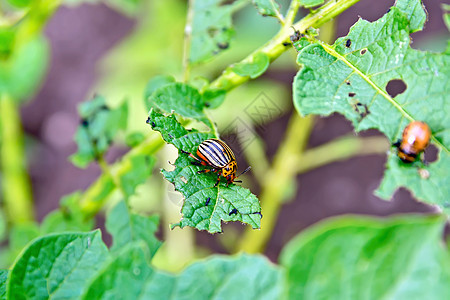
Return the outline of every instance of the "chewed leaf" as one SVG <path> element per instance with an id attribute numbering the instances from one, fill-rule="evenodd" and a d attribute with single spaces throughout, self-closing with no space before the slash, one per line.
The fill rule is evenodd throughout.
<path id="1" fill-rule="evenodd" d="M 224 180 L 219 185 L 215 186 L 217 175 L 213 172 L 198 174 L 197 172 L 208 167 L 192 165 L 193 159 L 183 152 L 196 153 L 199 144 L 205 140 L 214 137 L 212 134 L 199 132 L 195 130 L 187 130 L 179 124 L 173 115 L 166 116 L 151 110 L 148 122 L 154 130 L 160 131 L 165 141 L 172 144 L 179 149 L 179 156 L 175 162 L 175 169 L 171 171 L 163 170 L 163 174 L 168 181 L 174 184 L 176 190 L 182 193 L 185 198 L 181 212 L 183 216 L 180 222 L 174 225 L 182 227 L 188 226 L 214 233 L 222 231 L 221 226 L 222 221 L 240 221 L 250 225 L 254 228 L 260 228 L 261 208 L 258 199 L 248 189 L 232 184 L 228 186 Z"/>
<path id="2" fill-rule="evenodd" d="M 318 41 L 304 47 L 300 51 L 297 59 L 302 68 L 295 77 L 293 88 L 294 96 L 294 104 L 299 113 L 303 115 L 313 114 L 328 115 L 334 112 L 339 112 L 352 122 L 356 132 L 374 127 L 384 133 L 393 144 L 399 140 L 406 125 L 413 120 L 425 121 L 430 127 L 432 132 L 431 140 L 440 150 L 440 159 L 429 166 L 430 178 L 443 175 L 442 180 L 449 182 L 449 176 L 445 165 L 449 155 L 450 135 L 450 106 L 445 104 L 450 102 L 450 56 L 445 54 L 423 52 L 410 48 L 410 33 L 420 29 L 423 24 L 424 14 L 413 7 L 422 7 L 419 0 L 410 0 L 406 5 L 404 0 L 397 2 L 402 8 L 392 7 L 389 12 L 376 22 L 371 23 L 360 19 L 351 29 L 348 35 L 337 40 L 333 46 Z M 440 193 L 433 185 L 433 180 L 427 180 L 417 175 L 416 167 L 411 165 L 395 168 L 390 162 L 387 168 L 391 171 L 396 170 L 395 175 L 398 179 L 389 183 L 389 189 L 385 189 L 380 195 L 388 196 L 399 186 L 406 186 L 416 195 L 427 202 L 443 204 L 441 199 L 450 196 L 437 197 L 436 193 Z M 399 95 L 391 96 L 386 89 L 389 83 L 395 80 L 401 80 L 406 86 L 406 90 Z M 423 190 L 434 191 L 424 195 Z M 387 173 L 388 178 L 392 178 L 392 173 Z"/>
<path id="3" fill-rule="evenodd" d="M 275 17 L 280 15 L 280 6 L 276 1 L 272 0 L 252 0 L 253 4 L 257 7 L 259 13 L 264 16 L 270 16 Z"/>
<path id="4" fill-rule="evenodd" d="M 450 156 L 441 151 L 438 162 L 425 165 L 417 163 L 414 167 L 407 165 L 399 160 L 395 152 L 389 153 L 383 180 L 375 194 L 382 198 L 389 199 L 398 187 L 415 187 L 411 189 L 415 197 L 420 200 L 425 201 L 431 204 L 436 204 L 445 210 L 450 209 L 450 187 L 448 173 L 450 169 Z"/>
<path id="5" fill-rule="evenodd" d="M 253 79 L 259 76 L 265 72 L 269 66 L 270 62 L 270 60 L 268 56 L 264 53 L 260 52 L 253 56 L 253 60 L 250 62 L 245 63 L 243 62 L 237 64 L 232 67 L 233 72 L 243 77 L 248 76 Z"/>
<path id="6" fill-rule="evenodd" d="M 410 32 L 414 32 L 418 31 L 422 29 L 427 19 L 427 14 L 424 7 L 420 0 L 413 0 L 415 1 L 407 0 L 397 0 L 395 4 L 396 7 L 407 15 L 410 22 L 409 26 Z"/>
<path id="7" fill-rule="evenodd" d="M 157 89 L 150 95 L 148 99 L 150 107 L 166 113 L 172 113 L 173 111 L 182 116 L 188 118 L 192 118 L 201 121 L 211 128 L 213 126 L 210 121 L 206 116 L 204 112 L 205 105 L 205 101 L 202 95 L 194 88 L 189 85 L 181 83 L 168 83 Z"/>
<path id="8" fill-rule="evenodd" d="M 221 0 L 211 0 L 209 1 L 194 1 L 193 13 L 192 28 L 187 28 L 188 30 L 192 30 L 192 32 L 187 32 L 191 34 L 191 43 L 189 59 L 189 63 L 193 64 L 205 61 L 211 58 L 215 55 L 228 48 L 232 37 L 234 34 L 234 30 L 232 24 L 232 14 L 234 9 L 241 1 L 236 1 L 232 4 L 226 4 Z"/>
<path id="9" fill-rule="evenodd" d="M 106 104 L 105 98 L 101 96 L 95 96 L 92 100 L 82 103 L 79 108 L 81 123 L 78 128 L 75 137 L 78 147 L 78 151 L 70 157 L 71 161 L 78 167 L 86 167 L 92 161 L 102 156 L 107 151 L 117 132 L 122 129 L 125 129 L 127 125 L 128 109 L 127 101 L 117 108 L 109 108 Z"/>

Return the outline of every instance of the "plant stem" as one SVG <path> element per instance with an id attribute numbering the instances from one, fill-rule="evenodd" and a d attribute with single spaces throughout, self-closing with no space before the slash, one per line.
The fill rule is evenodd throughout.
<path id="1" fill-rule="evenodd" d="M 306 151 L 297 158 L 297 162 L 294 164 L 297 166 L 296 171 L 299 174 L 315 169 L 333 162 L 345 160 L 356 156 L 360 156 L 385 153 L 389 148 L 389 141 L 384 137 L 374 137 L 360 138 L 352 136 L 350 137 L 343 137 L 325 144 Z"/>
<path id="2" fill-rule="evenodd" d="M 190 74 L 190 52 L 192 32 L 192 23 L 194 12 L 194 1 L 196 0 L 189 0 L 187 10 L 188 8 L 186 23 L 184 33 L 183 57 L 183 81 L 186 82 L 188 81 Z"/>
<path id="3" fill-rule="evenodd" d="M 300 6 L 300 0 L 291 0 L 291 1 L 290 5 L 286 14 L 285 22 L 284 26 L 286 27 L 290 27 L 292 25 L 297 14 Z"/>
<path id="4" fill-rule="evenodd" d="M 297 162 L 297 158 L 306 146 L 310 131 L 312 127 L 312 117 L 301 118 L 296 112 L 294 112 L 289 123 L 286 135 L 280 146 L 274 159 L 272 167 L 268 170 L 260 196 L 261 208 L 264 213 L 261 223 L 262 230 L 258 231 L 247 228 L 239 246 L 239 250 L 242 250 L 248 253 L 257 253 L 262 251 L 272 234 L 278 214 L 286 194 L 284 192 L 291 183 L 296 174 L 295 162 Z"/>
<path id="5" fill-rule="evenodd" d="M 252 168 L 251 172 L 261 186 L 263 185 L 266 171 L 269 169 L 270 165 L 265 152 L 265 145 L 262 139 L 258 135 L 254 136 L 249 136 L 254 133 L 247 130 L 238 130 L 238 138 L 241 145 L 245 145 L 246 141 L 251 140 L 245 148 L 243 149 L 243 153 L 247 162 L 249 163 Z"/>
<path id="6" fill-rule="evenodd" d="M 307 15 L 300 21 L 294 24 L 295 28 L 301 32 L 303 32 L 310 27 L 314 27 L 317 28 L 331 19 L 335 17 L 345 10 L 359 1 L 360 0 L 342 0 L 338 1 L 330 1 L 321 7 L 316 11 Z M 284 26 L 270 41 L 252 53 L 240 62 L 243 63 L 254 61 L 255 56 L 260 53 L 265 53 L 269 58 L 271 63 L 290 47 L 285 46 L 285 43 L 290 43 L 289 38 L 292 30 L 288 27 Z M 228 66 L 218 78 L 211 83 L 209 89 L 212 90 L 221 90 L 228 91 L 244 83 L 250 79 L 250 77 L 242 77 L 233 72 L 232 66 Z"/>
<path id="7" fill-rule="evenodd" d="M 152 155 L 158 151 L 165 143 L 157 133 L 152 133 L 147 139 L 138 146 L 134 148 L 124 155 L 120 161 L 110 166 L 108 166 L 109 172 L 104 171 L 100 177 L 83 193 L 83 196 L 80 202 L 80 208 L 86 218 L 92 217 L 101 210 L 101 209 L 110 196 L 118 186 L 115 182 L 117 177 L 121 174 L 126 172 L 131 166 L 131 161 L 133 157 L 143 155 Z"/>
<path id="8" fill-rule="evenodd" d="M 24 144 L 23 133 L 20 121 L 18 106 L 10 96 L 3 94 L 0 99 L 0 135 L 1 141 L 0 158 L 2 169 L 2 183 L 3 199 L 8 220 L 13 224 L 19 224 L 34 220 L 32 202 L 31 188 L 26 167 L 26 162 L 24 150 Z"/>

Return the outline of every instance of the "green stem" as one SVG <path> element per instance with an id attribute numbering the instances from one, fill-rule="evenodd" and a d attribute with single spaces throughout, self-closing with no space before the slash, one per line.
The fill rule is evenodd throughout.
<path id="1" fill-rule="evenodd" d="M 247 228 L 238 249 L 250 253 L 257 253 L 262 251 L 272 234 L 281 207 L 284 200 L 285 191 L 292 182 L 296 175 L 296 171 L 295 164 L 299 155 L 306 146 L 312 125 L 312 117 L 301 118 L 296 112 L 294 112 L 289 123 L 286 135 L 280 146 L 274 159 L 272 167 L 266 173 L 266 177 L 262 186 L 262 191 L 259 197 L 260 199 L 262 211 L 264 214 L 261 220 L 261 226 L 262 230 L 257 231 L 252 229 Z"/>
<path id="2" fill-rule="evenodd" d="M 26 167 L 26 162 L 24 150 L 24 142 L 20 119 L 19 115 L 18 106 L 10 96 L 6 95 L 2 95 L 0 99 L 0 137 L 1 139 L 0 160 L 2 168 L 2 179 L 3 199 L 7 216 L 9 221 L 14 224 L 18 224 L 34 220 L 32 203 L 31 186 Z"/>
<path id="3" fill-rule="evenodd" d="M 297 14 L 300 6 L 300 0 L 292 0 L 286 14 L 285 22 L 284 26 L 286 27 L 290 27 L 292 25 Z"/>
<path id="4" fill-rule="evenodd" d="M 246 140 L 247 141 L 251 140 L 247 146 L 242 150 L 246 160 L 252 168 L 251 172 L 255 177 L 260 185 L 262 186 L 264 182 L 266 172 L 270 167 L 269 161 L 267 159 L 265 151 L 265 145 L 262 139 L 258 136 L 249 136 L 254 134 L 247 130 L 238 130 L 238 138 L 241 144 L 244 145 Z"/>
<path id="5" fill-rule="evenodd" d="M 124 155 L 120 161 L 112 165 L 107 168 L 109 171 L 103 173 L 84 193 L 80 203 L 80 208 L 86 218 L 91 218 L 100 211 L 105 203 L 118 186 L 114 178 L 118 178 L 122 174 L 128 171 L 131 167 L 131 161 L 133 157 L 143 155 L 152 155 L 165 145 L 159 134 L 153 133 L 147 139 L 138 146 L 129 151 L 126 155 Z"/>
<path id="6" fill-rule="evenodd" d="M 353 137 L 344 137 L 306 151 L 296 159 L 296 173 L 299 174 L 304 173 L 317 168 L 331 163 L 348 159 L 354 157 L 375 154 L 382 154 L 389 150 L 389 143 L 385 137 L 374 137 L 360 138 L 351 136 Z"/>
<path id="7" fill-rule="evenodd" d="M 295 28 L 301 32 L 304 32 L 307 28 L 312 27 L 318 28 L 319 27 L 338 15 L 345 10 L 359 1 L 360 0 L 342 0 L 338 1 L 330 1 L 325 4 L 316 11 L 307 15 L 300 21 L 294 24 Z M 292 33 L 292 29 L 288 27 L 284 26 L 270 41 L 252 53 L 240 62 L 243 63 L 254 61 L 256 55 L 263 53 L 267 55 L 272 63 L 277 58 L 290 47 L 285 46 L 286 43 L 290 43 L 290 36 Z M 246 77 L 240 76 L 233 72 L 232 66 L 228 66 L 218 78 L 211 83 L 209 89 L 212 90 L 221 90 L 228 91 L 248 81 L 250 77 Z"/>
<path id="8" fill-rule="evenodd" d="M 190 74 L 190 52 L 192 32 L 192 24 L 194 12 L 194 1 L 196 0 L 189 0 L 188 4 L 188 8 L 186 23 L 184 33 L 183 59 L 183 78 L 184 82 L 187 82 L 189 78 Z"/>

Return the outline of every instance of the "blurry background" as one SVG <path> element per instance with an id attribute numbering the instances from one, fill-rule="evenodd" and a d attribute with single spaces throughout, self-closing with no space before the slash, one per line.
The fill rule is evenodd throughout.
<path id="1" fill-rule="evenodd" d="M 51 45 L 50 65 L 40 91 L 22 107 L 21 114 L 27 138 L 26 146 L 33 189 L 36 216 L 40 221 L 49 211 L 58 208 L 61 196 L 87 187 L 100 175 L 100 169 L 93 165 L 84 170 L 76 168 L 67 159 L 77 150 L 73 138 L 79 120 L 76 105 L 98 93 L 103 95 L 113 104 L 128 98 L 132 103 L 133 117 L 130 124 L 133 129 L 147 133 L 150 129 L 145 123 L 147 112 L 141 103 L 145 86 L 150 77 L 160 74 L 171 74 L 180 80 L 184 24 L 187 2 L 179 0 L 163 1 L 143 1 L 136 13 L 128 15 L 103 4 L 83 4 L 76 6 L 59 8 L 44 31 Z M 403 212 L 433 212 L 434 208 L 415 201 L 406 190 L 397 191 L 391 202 L 383 201 L 372 194 L 381 181 L 386 155 L 372 155 L 330 164 L 299 176 L 297 189 L 293 191 L 293 200 L 284 205 L 273 235 L 265 252 L 272 260 L 276 259 L 283 245 L 293 236 L 306 227 L 326 217 L 342 214 L 355 213 L 384 216 Z M 224 104 L 211 114 L 222 132 L 231 140 L 234 134 L 226 132 L 238 116 L 243 123 L 253 125 L 242 111 L 263 93 L 280 111 L 257 126 L 256 131 L 266 142 L 266 151 L 271 159 L 283 136 L 292 109 L 291 84 L 297 69 L 294 50 L 290 49 L 275 62 L 263 76 L 236 89 L 228 95 Z M 206 65 L 195 68 L 193 72 L 212 80 L 229 64 L 240 60 L 276 33 L 278 26 L 276 19 L 260 17 L 252 6 L 248 5 L 234 17 L 236 34 L 230 48 Z M 134 206 L 144 211 L 162 213 L 164 197 L 170 201 L 175 214 L 161 220 L 162 231 L 167 232 L 168 224 L 179 220 L 179 198 L 167 188 L 160 190 L 162 178 L 157 169 L 168 167 L 167 160 L 173 161 L 173 154 L 161 154 L 154 175 L 145 186 L 139 187 Z M 439 1 L 423 0 L 429 15 L 424 31 L 413 34 L 413 48 L 426 50 L 443 51 L 449 36 L 443 20 Z M 394 2 L 390 0 L 378 1 L 362 0 L 334 21 L 335 37 L 346 35 L 350 27 L 360 17 L 370 21 L 380 18 Z M 351 124 L 338 114 L 325 118 L 317 118 L 308 144 L 311 148 L 345 134 L 353 134 Z M 224 225 L 224 235 L 213 235 L 202 232 L 194 232 L 198 244 L 214 252 L 226 252 L 227 239 L 232 239 L 243 226 L 239 224 Z M 113 147 L 107 158 L 112 161 L 127 149 L 119 144 Z M 259 186 L 252 186 L 251 174 L 244 179 L 244 185 L 250 186 L 253 193 L 258 194 Z M 243 156 L 237 155 L 241 171 L 247 166 Z M 376 130 L 359 134 L 363 136 L 376 135 Z"/>

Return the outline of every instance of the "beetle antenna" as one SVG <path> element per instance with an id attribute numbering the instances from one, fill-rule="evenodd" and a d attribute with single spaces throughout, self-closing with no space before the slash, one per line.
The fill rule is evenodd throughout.
<path id="1" fill-rule="evenodd" d="M 237 178 L 246 173 L 251 169 L 251 166 L 248 166 L 241 174 L 236 177 Z"/>

